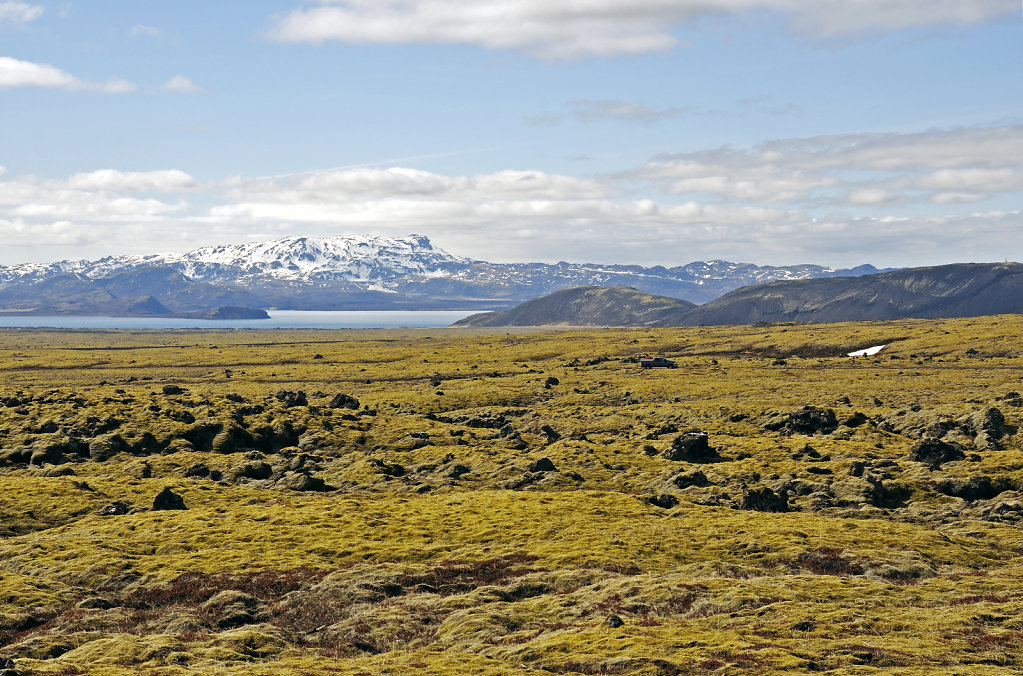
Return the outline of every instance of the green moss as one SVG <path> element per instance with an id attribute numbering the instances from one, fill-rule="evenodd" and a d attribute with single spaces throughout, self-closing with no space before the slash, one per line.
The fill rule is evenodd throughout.
<path id="1" fill-rule="evenodd" d="M 235 673 L 553 673 L 792 672 L 992 673 L 1017 671 L 1021 666 L 1023 514 L 1023 409 L 1017 406 L 1023 320 L 1013 317 L 855 324 L 490 334 L 481 331 L 124 333 L 116 332 L 0 332 L 1 394 L 21 403 L 0 409 L 0 624 L 2 651 L 30 673 L 162 674 Z M 907 459 L 912 444 L 934 424 L 958 419 L 998 407 L 1009 425 L 996 444 L 975 444 L 972 432 L 958 427 L 946 437 L 965 445 L 967 458 L 934 469 Z M 831 409 L 842 422 L 860 411 L 867 420 L 824 434 L 781 434 L 764 428 L 769 420 L 807 405 Z M 721 459 L 706 463 L 673 462 L 662 455 L 679 433 L 704 430 Z M 758 486 L 789 495 L 790 513 L 739 510 L 744 490 Z M 998 495 L 965 499 L 939 492 L 939 482 L 983 476 L 997 480 Z M 621 359 L 644 352 L 665 353 L 681 363 L 677 371 L 646 371 Z M 166 487 L 183 496 L 187 511 L 153 511 L 153 498 Z M 275 392 L 304 390 L 309 405 L 285 407 Z M 327 407 L 338 392 L 359 398 L 359 411 Z M 870 359 L 841 356 L 878 343 L 890 346 Z M 60 446 L 60 456 L 37 457 L 43 465 L 23 466 L 35 453 Z M 103 462 L 88 458 L 94 440 L 109 450 Z M 165 383 L 184 387 L 184 394 L 163 395 Z M 99 513 L 118 502 L 127 514 Z M 556 469 L 530 470 L 543 457 Z"/>

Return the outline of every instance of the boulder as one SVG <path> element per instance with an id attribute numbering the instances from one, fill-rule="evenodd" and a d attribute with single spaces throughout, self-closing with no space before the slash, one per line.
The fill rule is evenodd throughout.
<path id="1" fill-rule="evenodd" d="M 153 508 L 154 511 L 167 510 L 186 510 L 187 508 L 182 497 L 172 491 L 169 487 L 165 487 L 154 499 Z"/>
<path id="2" fill-rule="evenodd" d="M 679 474 L 671 479 L 672 483 L 680 489 L 684 489 L 692 486 L 703 487 L 710 485 L 710 482 L 702 471 L 698 470 L 694 472 L 686 474 Z"/>
<path id="3" fill-rule="evenodd" d="M 947 442 L 933 438 L 924 438 L 916 443 L 912 448 L 909 455 L 909 460 L 925 463 L 931 470 L 939 468 L 943 463 L 966 459 L 963 447 L 954 442 Z"/>
<path id="4" fill-rule="evenodd" d="M 829 434 L 837 429 L 838 425 L 837 418 L 833 410 L 820 408 L 812 406 L 806 406 L 798 410 L 776 415 L 764 425 L 765 429 L 792 434 L 802 434 L 806 435 L 821 434 Z"/>
<path id="5" fill-rule="evenodd" d="M 530 464 L 529 469 L 530 472 L 550 472 L 557 471 L 555 466 L 551 460 L 547 457 L 543 457 Z"/>
<path id="6" fill-rule="evenodd" d="M 253 443 L 253 438 L 251 434 L 243 428 L 238 425 L 233 424 L 228 426 L 214 436 L 211 443 L 211 449 L 214 453 L 229 454 L 251 447 Z"/>
<path id="7" fill-rule="evenodd" d="M 764 512 L 789 512 L 788 492 L 783 489 L 779 495 L 766 486 L 743 490 L 743 495 L 739 505 L 739 509 Z"/>
<path id="8" fill-rule="evenodd" d="M 328 407 L 332 409 L 343 408 L 354 410 L 358 410 L 360 407 L 360 403 L 358 399 L 349 395 L 341 393 L 337 395 L 328 403 Z"/>
<path id="9" fill-rule="evenodd" d="M 57 441 L 55 442 L 39 442 L 32 447 L 29 463 L 33 465 L 56 464 L 64 459 L 63 452 L 67 445 Z"/>
<path id="10" fill-rule="evenodd" d="M 617 615 L 610 615 L 605 621 L 605 625 L 611 628 L 620 628 L 625 624 L 621 617 Z"/>
<path id="11" fill-rule="evenodd" d="M 544 424 L 541 428 L 541 432 L 548 438 L 548 443 L 552 443 L 560 439 L 561 435 L 549 425 Z"/>
<path id="12" fill-rule="evenodd" d="M 269 479 L 273 473 L 273 469 L 268 463 L 261 461 L 249 462 L 243 464 L 236 469 L 235 474 L 235 479 L 247 479 L 262 480 Z"/>
<path id="13" fill-rule="evenodd" d="M 676 497 L 670 494 L 661 494 L 659 495 L 651 496 L 648 500 L 650 504 L 665 509 L 670 509 L 677 505 L 679 501 Z"/>
<path id="14" fill-rule="evenodd" d="M 116 434 L 105 434 L 93 438 L 89 443 L 89 455 L 94 461 L 102 462 L 127 449 L 127 445 L 120 435 Z"/>
<path id="15" fill-rule="evenodd" d="M 935 488 L 939 493 L 972 501 L 993 498 L 1012 487 L 1007 480 L 1000 478 L 993 480 L 988 476 L 983 475 L 962 479 L 950 479 L 938 482 Z"/>
<path id="16" fill-rule="evenodd" d="M 186 468 L 183 475 L 187 478 L 207 478 L 210 474 L 210 470 L 204 463 L 197 463 Z"/>
<path id="17" fill-rule="evenodd" d="M 285 407 L 307 406 L 308 404 L 306 393 L 302 391 L 278 391 L 273 397 L 285 405 Z"/>
<path id="18" fill-rule="evenodd" d="M 282 488 L 299 492 L 314 491 L 320 492 L 332 490 L 332 488 L 326 484 L 322 478 L 312 476 L 302 473 L 288 473 L 276 483 L 276 486 Z"/>
<path id="19" fill-rule="evenodd" d="M 115 501 L 105 506 L 99 511 L 99 515 L 106 516 L 116 516 L 129 514 L 128 513 L 130 509 L 129 505 L 121 501 Z"/>
<path id="20" fill-rule="evenodd" d="M 842 421 L 841 423 L 847 427 L 853 428 L 858 427 L 866 423 L 868 420 L 867 416 L 861 412 L 855 412 Z"/>
<path id="21" fill-rule="evenodd" d="M 368 463 L 375 468 L 381 473 L 393 477 L 400 477 L 405 475 L 406 471 L 405 467 L 397 463 L 389 463 L 376 458 L 371 458 Z"/>
<path id="22" fill-rule="evenodd" d="M 721 459 L 718 453 L 709 446 L 709 438 L 706 432 L 701 431 L 686 433 L 675 438 L 671 447 L 662 454 L 667 460 L 700 463 L 710 462 Z"/>
<path id="23" fill-rule="evenodd" d="M 179 395 L 185 393 L 185 390 L 179 386 L 171 384 L 163 386 L 162 391 L 163 395 Z"/>

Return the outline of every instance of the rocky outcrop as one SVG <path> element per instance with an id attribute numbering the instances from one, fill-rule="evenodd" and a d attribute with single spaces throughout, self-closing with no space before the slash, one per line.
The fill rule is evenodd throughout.
<path id="1" fill-rule="evenodd" d="M 682 461 L 696 463 L 705 463 L 712 462 L 722 459 L 716 450 L 710 447 L 708 434 L 702 431 L 682 434 L 674 439 L 671 446 L 662 454 L 666 459 L 674 461 Z"/>

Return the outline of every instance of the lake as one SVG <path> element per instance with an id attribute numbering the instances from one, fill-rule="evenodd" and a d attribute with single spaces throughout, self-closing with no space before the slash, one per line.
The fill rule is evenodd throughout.
<path id="1" fill-rule="evenodd" d="M 0 328 L 112 329 L 152 329 L 156 330 L 175 329 L 356 329 L 379 328 L 436 328 L 445 327 L 476 312 L 474 311 L 275 311 L 267 311 L 271 319 L 253 320 L 211 320 L 132 317 L 56 316 L 0 316 Z"/>

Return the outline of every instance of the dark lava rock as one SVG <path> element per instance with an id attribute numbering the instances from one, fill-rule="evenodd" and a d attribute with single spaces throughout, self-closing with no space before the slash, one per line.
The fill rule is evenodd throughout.
<path id="1" fill-rule="evenodd" d="M 14 660 L 4 658 L 0 658 L 0 676 L 21 676 L 21 672 L 17 671 Z"/>
<path id="2" fill-rule="evenodd" d="M 1004 416 L 998 408 L 989 408 L 988 410 L 972 415 L 968 423 L 968 426 L 974 435 L 985 434 L 992 439 L 1000 439 L 1006 434 L 1007 430 Z"/>
<path id="3" fill-rule="evenodd" d="M 162 391 L 163 395 L 179 395 L 184 394 L 185 390 L 179 386 L 171 384 L 163 386 Z"/>
<path id="4" fill-rule="evenodd" d="M 866 466 L 864 462 L 858 461 L 851 461 L 849 469 L 849 474 L 854 477 L 862 477 L 865 471 Z"/>
<path id="5" fill-rule="evenodd" d="M 53 420 L 48 420 L 40 425 L 37 429 L 37 433 L 44 434 L 51 434 L 57 432 L 59 428 L 57 424 Z"/>
<path id="6" fill-rule="evenodd" d="M 742 498 L 739 505 L 740 509 L 747 510 L 765 512 L 789 512 L 788 497 L 788 493 L 784 489 L 779 495 L 767 487 L 760 487 L 751 489 L 744 490 Z"/>
<path id="7" fill-rule="evenodd" d="M 813 466 L 806 469 L 807 472 L 809 473 L 821 475 L 829 475 L 833 473 L 831 469 L 824 467 Z"/>
<path id="8" fill-rule="evenodd" d="M 342 408 L 357 410 L 360 408 L 360 403 L 358 399 L 349 395 L 341 393 L 337 395 L 328 403 L 328 407 L 333 409 Z"/>
<path id="9" fill-rule="evenodd" d="M 199 463 L 185 468 L 184 476 L 187 478 L 205 478 L 210 476 L 210 469 L 205 464 Z"/>
<path id="10" fill-rule="evenodd" d="M 802 409 L 778 415 L 763 426 L 770 431 L 786 431 L 790 433 L 809 435 L 818 434 L 829 434 L 838 428 L 838 421 L 833 410 L 804 405 Z"/>
<path id="11" fill-rule="evenodd" d="M 398 477 L 403 476 L 406 472 L 405 467 L 396 463 L 392 464 L 372 457 L 369 461 L 370 465 L 374 467 L 379 471 L 387 476 Z"/>
<path id="12" fill-rule="evenodd" d="M 448 474 L 449 478 L 458 479 L 463 475 L 471 472 L 470 468 L 460 464 L 457 464 L 450 468 Z"/>
<path id="13" fill-rule="evenodd" d="M 307 406 L 308 404 L 306 393 L 302 391 L 278 391 L 273 397 L 285 405 L 285 407 Z"/>
<path id="14" fill-rule="evenodd" d="M 679 500 L 675 497 L 669 494 L 659 494 L 661 495 L 651 496 L 648 500 L 650 504 L 665 509 L 671 509 L 679 503 Z"/>
<path id="15" fill-rule="evenodd" d="M 909 460 L 925 463 L 932 469 L 940 467 L 943 463 L 966 459 L 963 447 L 956 443 L 930 438 L 926 438 L 917 442 L 912 448 L 909 455 Z"/>
<path id="16" fill-rule="evenodd" d="M 679 488 L 684 489 L 692 486 L 705 487 L 711 484 L 702 471 L 697 471 L 687 474 L 679 474 L 670 480 Z"/>
<path id="17" fill-rule="evenodd" d="M 558 378 L 551 376 L 545 380 L 544 389 L 549 389 L 552 387 L 561 384 Z"/>
<path id="18" fill-rule="evenodd" d="M 123 439 L 117 434 L 106 434 L 93 438 L 89 444 L 89 454 L 92 459 L 96 461 L 101 462 L 106 460 L 120 452 L 127 450 L 127 445 Z"/>
<path id="19" fill-rule="evenodd" d="M 993 498 L 1003 492 L 1012 488 L 1011 484 L 1003 478 L 997 478 L 993 480 L 988 476 L 973 476 L 968 479 L 951 479 L 939 482 L 935 487 L 938 492 L 947 495 L 961 498 L 970 501 Z"/>
<path id="20" fill-rule="evenodd" d="M 175 493 L 167 486 L 154 498 L 153 510 L 183 510 L 187 509 L 182 496 Z"/>
<path id="21" fill-rule="evenodd" d="M 98 513 L 103 516 L 116 516 L 128 514 L 130 508 L 128 504 L 120 501 L 115 501 L 102 508 Z"/>
<path id="22" fill-rule="evenodd" d="M 250 462 L 242 464 L 235 472 L 236 479 L 243 478 L 258 480 L 262 480 L 269 479 L 273 473 L 272 467 L 266 462 L 259 461 L 257 462 Z"/>
<path id="23" fill-rule="evenodd" d="M 674 461 L 684 461 L 698 463 L 711 462 L 721 458 L 716 451 L 709 446 L 709 440 L 707 432 L 690 432 L 679 436 L 674 439 L 670 448 L 664 451 L 663 455 L 666 459 Z"/>
<path id="24" fill-rule="evenodd" d="M 332 487 L 328 486 L 323 479 L 319 477 L 315 477 L 302 473 L 290 473 L 277 482 L 277 486 L 300 492 L 323 492 L 333 490 Z"/>
<path id="25" fill-rule="evenodd" d="M 848 427 L 853 428 L 858 427 L 866 423 L 868 420 L 867 416 L 861 412 L 855 412 L 841 423 Z"/>
<path id="26" fill-rule="evenodd" d="M 622 618 L 617 615 L 610 615 L 605 621 L 605 625 L 611 628 L 620 628 L 625 624 Z"/>
<path id="27" fill-rule="evenodd" d="M 242 396 L 236 393 L 230 393 L 225 395 L 225 399 L 234 403 L 242 403 L 246 400 Z"/>
<path id="28" fill-rule="evenodd" d="M 555 466 L 549 458 L 543 457 L 532 463 L 529 467 L 529 472 L 550 472 L 557 471 Z"/>
<path id="29" fill-rule="evenodd" d="M 166 417 L 175 421 L 187 424 L 191 424 L 195 422 L 195 418 L 193 414 L 186 410 L 174 411 L 172 410 L 165 413 Z"/>
<path id="30" fill-rule="evenodd" d="M 677 434 L 679 430 L 674 424 L 669 423 L 647 434 L 644 438 L 647 439 L 657 439 L 661 436 L 667 434 Z"/>
<path id="31" fill-rule="evenodd" d="M 868 476 L 867 480 L 871 485 L 865 493 L 871 505 L 881 508 L 897 508 L 902 506 L 912 493 L 912 489 L 905 485 L 898 483 L 890 483 L 886 484 L 879 479 L 874 479 Z"/>
<path id="32" fill-rule="evenodd" d="M 549 425 L 544 425 L 540 428 L 542 433 L 547 436 L 549 444 L 561 439 L 561 435 L 556 431 Z"/>
<path id="33" fill-rule="evenodd" d="M 30 464 L 41 466 L 46 463 L 51 464 L 56 464 L 63 459 L 63 451 L 66 445 L 59 442 L 53 443 L 43 443 L 34 447 L 31 453 L 29 461 Z"/>

